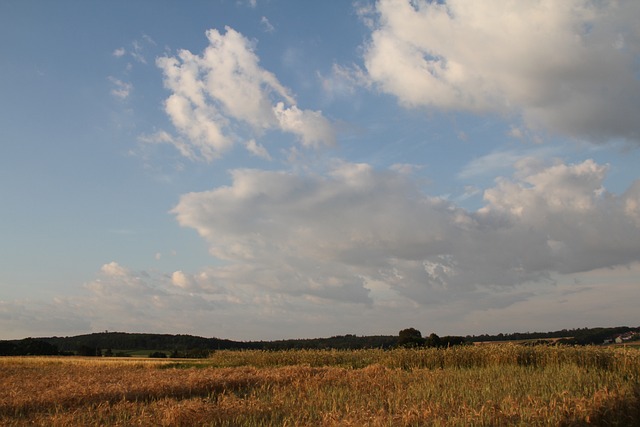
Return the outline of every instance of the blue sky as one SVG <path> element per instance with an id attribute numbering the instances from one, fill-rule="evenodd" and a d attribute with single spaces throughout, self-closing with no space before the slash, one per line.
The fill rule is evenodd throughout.
<path id="1" fill-rule="evenodd" d="M 167 2 L 9 1 L 0 2 L 0 196 L 0 338 L 75 334 L 108 330 L 193 334 L 243 340 L 330 336 L 340 334 L 393 334 L 406 327 L 442 334 L 472 334 L 638 324 L 636 302 L 640 292 L 640 153 L 640 5 L 636 2 L 527 0 L 506 5 L 499 1 L 410 1 L 301 2 L 272 0 Z"/>

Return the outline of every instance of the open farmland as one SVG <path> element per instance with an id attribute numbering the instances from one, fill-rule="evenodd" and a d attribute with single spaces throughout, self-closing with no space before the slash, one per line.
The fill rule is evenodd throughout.
<path id="1" fill-rule="evenodd" d="M 249 425 L 372 425 L 377 426 L 448 425 L 637 425 L 640 421 L 640 352 L 634 349 L 590 347 L 531 347 L 512 345 L 486 345 L 431 349 L 364 350 L 352 351 L 217 351 L 208 359 L 199 361 L 134 359 L 38 357 L 9 357 L 0 359 L 0 425 L 154 425 L 177 426 L 206 425 L 222 426 Z"/>

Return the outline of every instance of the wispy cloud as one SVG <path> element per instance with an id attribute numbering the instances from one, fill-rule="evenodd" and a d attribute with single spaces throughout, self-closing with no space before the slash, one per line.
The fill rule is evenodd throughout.
<path id="1" fill-rule="evenodd" d="M 557 330 L 560 324 L 566 328 L 605 325 L 611 322 L 610 307 L 616 307 L 617 318 L 623 324 L 634 324 L 637 312 L 637 284 L 629 278 L 640 276 L 640 264 L 636 263 L 626 268 L 608 268 L 573 275 L 548 287 L 531 284 L 501 290 L 479 289 L 457 299 L 430 306 L 428 310 L 420 310 L 421 306 L 411 299 L 401 296 L 385 283 L 367 279 L 364 284 L 375 303 L 364 307 L 360 303 L 281 293 L 274 289 L 238 283 L 225 289 L 216 286 L 214 282 L 234 272 L 208 269 L 193 273 L 180 270 L 164 273 L 132 270 L 116 263 L 126 274 L 114 277 L 98 270 L 95 278 L 86 285 L 83 293 L 72 296 L 60 295 L 49 300 L 28 300 L 0 301 L 0 326 L 8 339 L 29 336 L 61 336 L 108 330 L 135 332 L 188 333 L 234 339 L 259 340 L 266 338 L 320 337 L 338 333 L 393 334 L 410 324 L 429 325 L 440 333 L 463 334 L 530 330 L 532 323 L 542 330 Z M 510 319 L 506 330 L 504 319 Z M 575 280 L 586 284 L 576 286 Z"/>
<path id="2" fill-rule="evenodd" d="M 143 64 L 147 64 L 147 61 L 142 52 L 143 52 L 143 47 L 142 45 L 139 41 L 135 40 L 132 43 L 133 50 L 129 54 L 137 61 Z"/>
<path id="3" fill-rule="evenodd" d="M 272 158 L 268 151 L 267 151 L 265 147 L 259 144 L 258 144 L 253 138 L 246 143 L 246 147 L 247 151 L 253 155 L 270 161 Z"/>
<path id="4" fill-rule="evenodd" d="M 551 146 L 542 146 L 532 149 L 510 150 L 494 151 L 488 154 L 475 158 L 464 166 L 457 175 L 457 179 L 466 180 L 477 177 L 489 176 L 494 177 L 498 175 L 508 175 L 515 169 L 522 168 L 523 161 L 533 166 L 533 163 L 542 164 L 550 162 L 553 156 L 558 153 L 558 148 Z"/>
<path id="5" fill-rule="evenodd" d="M 114 77 L 110 76 L 108 78 L 111 83 L 112 83 L 113 87 L 110 93 L 115 97 L 121 100 L 125 100 L 129 97 L 131 92 L 133 89 L 133 85 L 130 83 L 122 81 Z"/>
<path id="6" fill-rule="evenodd" d="M 271 23 L 267 17 L 263 16 L 262 15 L 260 22 L 264 30 L 268 33 L 273 33 L 275 30 L 275 28 Z"/>

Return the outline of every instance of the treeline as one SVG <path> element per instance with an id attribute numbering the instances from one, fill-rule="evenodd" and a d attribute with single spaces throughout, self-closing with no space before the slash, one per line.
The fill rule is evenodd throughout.
<path id="1" fill-rule="evenodd" d="M 420 331 L 414 328 L 408 328 L 400 331 L 398 337 L 397 346 L 410 348 L 417 347 L 430 347 L 443 348 L 466 344 L 465 337 L 457 336 L 448 336 L 440 337 L 436 334 L 432 333 L 427 337 L 423 337 Z"/>
<path id="2" fill-rule="evenodd" d="M 55 355 L 59 354 L 87 356 L 128 356 L 127 350 L 147 351 L 159 358 L 163 354 L 169 357 L 182 357 L 193 358 L 206 357 L 212 350 L 277 350 L 300 349 L 344 349 L 391 348 L 397 345 L 398 336 L 358 336 L 349 334 L 327 338 L 279 340 L 275 341 L 251 341 L 247 342 L 187 335 L 154 334 L 113 332 L 103 332 L 67 337 L 29 338 L 24 340 L 0 341 L 0 355 Z"/>
<path id="3" fill-rule="evenodd" d="M 91 348 L 129 350 L 135 349 L 140 350 L 172 350 L 185 351 L 193 349 L 238 349 L 247 348 L 243 343 L 230 340 L 214 338 L 206 338 L 198 336 L 186 335 L 156 334 L 113 332 L 103 332 L 67 337 L 60 337 L 42 338 L 40 339 L 58 347 L 60 351 L 77 351 L 81 348 L 86 347 Z"/>
<path id="4" fill-rule="evenodd" d="M 0 341 L 0 355 L 7 356 L 43 355 L 59 355 L 60 353 L 58 347 L 43 340 L 27 338 L 26 339 L 10 341 Z"/>
<path id="5" fill-rule="evenodd" d="M 531 340 L 558 339 L 556 342 L 560 344 L 577 345 L 597 345 L 601 344 L 606 340 L 611 339 L 618 335 L 633 331 L 639 330 L 640 328 L 633 328 L 625 326 L 604 328 L 605 327 L 590 328 L 564 329 L 558 331 L 548 332 L 535 332 L 517 333 L 490 335 L 466 336 L 467 342 L 484 342 L 507 341 Z"/>
<path id="6" fill-rule="evenodd" d="M 361 336 L 351 335 L 335 336 L 328 338 L 302 339 L 295 339 L 272 341 L 237 341 L 188 335 L 152 334 L 113 332 L 105 332 L 69 337 L 61 337 L 43 338 L 42 340 L 57 346 L 61 351 L 74 351 L 83 346 L 92 348 L 109 349 L 165 350 L 176 351 L 181 354 L 195 349 L 222 350 L 250 349 L 255 350 L 314 349 L 322 349 L 326 348 L 339 349 L 384 348 L 393 347 L 397 342 L 398 336 Z"/>
<path id="7" fill-rule="evenodd" d="M 569 335 L 571 338 L 561 340 L 558 342 L 565 344 L 585 345 L 596 344 L 601 344 L 606 340 L 611 340 L 617 336 L 630 332 L 635 332 L 640 330 L 640 328 L 633 328 L 622 326 L 623 327 L 605 328 L 592 328 L 590 329 L 586 328 L 574 330 L 574 335 Z"/>
<path id="8" fill-rule="evenodd" d="M 623 326 L 622 327 L 565 329 L 552 332 L 533 332 L 470 336 L 463 337 L 455 336 L 439 337 L 433 333 L 427 337 L 422 337 L 421 332 L 413 328 L 404 329 L 396 336 L 383 335 L 377 336 L 358 336 L 350 334 L 335 336 L 329 338 L 297 339 L 270 341 L 251 341 L 247 342 L 187 335 L 154 334 L 115 332 L 105 332 L 66 337 L 32 338 L 17 340 L 0 341 L 0 355 L 8 356 L 31 355 L 59 355 L 108 356 L 126 356 L 128 351 L 166 352 L 167 357 L 206 357 L 213 350 L 241 350 L 338 349 L 366 349 L 375 348 L 386 349 L 400 346 L 407 347 L 446 347 L 467 343 L 480 342 L 558 339 L 557 344 L 580 345 L 600 344 L 617 336 L 640 329 Z"/>
<path id="9" fill-rule="evenodd" d="M 335 336 L 328 338 L 302 339 L 294 339 L 274 341 L 267 341 L 257 342 L 253 343 L 258 345 L 257 349 L 272 350 L 305 349 L 333 349 L 344 350 L 380 348 L 385 349 L 391 348 L 396 346 L 398 342 L 398 336 L 359 336 L 348 334 L 347 335 Z"/>

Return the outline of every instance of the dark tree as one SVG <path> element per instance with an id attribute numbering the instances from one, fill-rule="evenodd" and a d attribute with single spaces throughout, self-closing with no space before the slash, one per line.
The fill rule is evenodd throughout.
<path id="1" fill-rule="evenodd" d="M 426 345 L 429 347 L 439 347 L 441 343 L 440 341 L 440 337 L 436 334 L 432 332 L 426 340 Z"/>
<path id="2" fill-rule="evenodd" d="M 80 356 L 91 357 L 95 357 L 97 353 L 96 348 L 91 346 L 86 345 L 82 345 L 77 349 L 77 354 Z"/>
<path id="3" fill-rule="evenodd" d="M 57 346 L 48 343 L 39 339 L 27 338 L 26 339 L 15 341 L 4 341 L 0 342 L 0 355 L 13 355 L 17 356 L 26 355 L 55 355 L 59 354 Z"/>
<path id="4" fill-rule="evenodd" d="M 398 346 L 405 347 L 416 347 L 424 345 L 425 340 L 423 339 L 420 331 L 414 328 L 409 328 L 400 330 L 398 340 Z"/>
<path id="5" fill-rule="evenodd" d="M 445 336 L 440 338 L 440 346 L 443 347 L 449 347 L 457 345 L 462 345 L 466 344 L 465 338 L 461 336 Z"/>
<path id="6" fill-rule="evenodd" d="M 150 354 L 149 355 L 150 358 L 167 358 L 167 356 L 166 354 L 162 352 L 157 351 Z"/>

